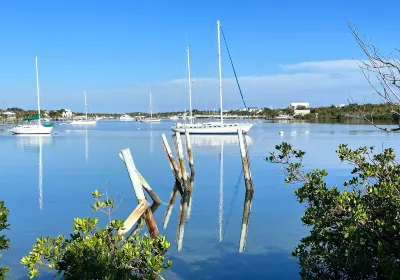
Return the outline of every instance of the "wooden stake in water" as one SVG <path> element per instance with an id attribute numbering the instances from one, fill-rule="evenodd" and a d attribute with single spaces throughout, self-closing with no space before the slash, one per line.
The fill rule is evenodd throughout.
<path id="1" fill-rule="evenodd" d="M 144 200 L 146 200 L 143 190 L 143 188 L 138 175 L 137 170 L 132 157 L 130 150 L 128 148 L 121 150 L 121 157 L 122 157 L 127 169 L 136 197 L 139 203 Z M 159 234 L 158 229 L 151 210 L 147 208 L 144 213 L 144 217 L 150 234 L 152 237 L 156 237 Z"/>
<path id="2" fill-rule="evenodd" d="M 148 209 L 150 205 L 147 201 L 148 200 L 142 200 L 139 204 L 124 222 L 124 227 L 118 231 L 119 236 L 120 235 L 123 235 L 127 233 L 131 230 L 133 226 L 142 216 L 146 209 L 147 210 Z"/>
<path id="3" fill-rule="evenodd" d="M 248 155 L 247 150 L 246 142 L 244 138 L 245 137 L 243 131 L 240 129 L 238 129 L 238 135 L 240 150 L 242 163 L 244 178 L 245 182 L 246 190 L 253 190 L 253 183 L 252 181 L 250 168 Z"/>
<path id="4" fill-rule="evenodd" d="M 176 185 L 180 193 L 183 194 L 184 190 L 183 191 L 183 186 L 181 177 L 179 165 L 176 163 L 172 154 L 170 147 L 166 138 L 165 134 L 162 134 L 162 143 L 166 152 L 167 157 L 172 171 L 175 178 L 178 183 Z"/>
<path id="5" fill-rule="evenodd" d="M 195 172 L 193 156 L 191 142 L 190 137 L 188 132 L 186 131 L 185 135 L 186 137 L 187 149 L 189 165 L 191 171 L 190 173 L 189 190 L 191 194 L 190 193 L 190 198 L 188 207 L 188 211 L 187 218 L 189 218 L 191 214 L 192 204 L 192 193 L 193 189 Z"/>
<path id="6" fill-rule="evenodd" d="M 176 141 L 178 149 L 177 150 L 178 154 L 178 158 L 181 174 L 182 178 L 182 182 L 184 190 L 184 192 L 188 190 L 189 189 L 187 177 L 185 161 L 183 151 L 181 137 L 179 132 L 176 132 Z"/>
<path id="7" fill-rule="evenodd" d="M 249 222 L 251 210 L 253 195 L 254 191 L 254 187 L 251 175 L 250 163 L 245 135 L 241 129 L 238 129 L 238 135 L 241 157 L 244 177 L 246 189 L 245 199 L 244 204 L 242 221 L 240 237 L 239 244 L 239 252 L 243 252 L 246 246 L 248 231 Z"/>

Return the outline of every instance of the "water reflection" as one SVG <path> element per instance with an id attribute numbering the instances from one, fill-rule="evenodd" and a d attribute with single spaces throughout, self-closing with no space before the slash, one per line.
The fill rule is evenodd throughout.
<path id="1" fill-rule="evenodd" d="M 43 210 L 43 162 L 42 153 L 44 145 L 49 145 L 53 144 L 53 136 L 49 135 L 17 135 L 16 138 L 16 143 L 17 147 L 21 147 L 24 149 L 33 149 L 38 150 L 38 190 L 39 196 L 38 200 L 40 212 Z"/>
<path id="2" fill-rule="evenodd" d="M 236 135 L 222 135 L 218 136 L 204 135 L 191 135 L 190 137 L 192 145 L 193 146 L 211 146 L 232 145 L 238 145 L 239 143 L 238 136 Z M 250 136 L 246 135 L 246 140 L 248 145 L 252 145 L 253 143 L 252 139 Z"/>
<path id="3" fill-rule="evenodd" d="M 238 135 L 220 136 L 192 135 L 190 137 L 192 146 L 201 147 L 211 147 L 219 146 L 219 189 L 218 212 L 218 238 L 219 242 L 223 241 L 226 229 L 232 209 L 229 209 L 228 217 L 224 225 L 224 149 L 225 145 L 237 146 L 238 157 L 240 155 Z M 178 224 L 176 238 L 178 252 L 181 251 L 183 242 L 185 225 L 190 215 L 192 198 L 192 192 L 188 193 L 185 191 L 181 198 L 178 217 Z M 253 196 L 252 192 L 246 192 L 240 233 L 239 252 L 243 252 L 246 246 L 246 243 Z M 166 229 L 172 212 L 172 209 L 179 192 L 176 185 L 176 183 L 170 196 L 170 200 L 164 215 L 163 224 L 164 229 Z M 239 182 L 235 185 L 236 190 L 233 198 L 234 200 L 238 192 L 240 181 L 244 182 L 239 177 Z M 246 142 L 252 144 L 252 139 L 248 136 L 246 136 Z M 242 171 L 240 176 L 243 176 Z"/>

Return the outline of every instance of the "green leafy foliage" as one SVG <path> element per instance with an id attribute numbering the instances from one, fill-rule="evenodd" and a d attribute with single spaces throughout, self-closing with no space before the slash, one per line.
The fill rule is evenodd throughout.
<path id="1" fill-rule="evenodd" d="M 298 183 L 302 185 L 295 192 L 299 202 L 306 205 L 304 214 L 301 218 L 302 222 L 311 229 L 310 234 L 302 239 L 292 255 L 298 259 L 301 269 L 300 276 L 304 279 L 398 279 L 400 271 L 400 167 L 396 161 L 393 149 L 386 149 L 380 153 L 374 153 L 374 147 L 362 147 L 353 150 L 346 145 L 340 145 L 337 151 L 340 160 L 353 166 L 351 179 L 344 182 L 343 187 L 328 187 L 324 178 L 329 174 L 324 170 L 314 170 L 308 173 L 303 172 L 302 160 L 305 153 L 293 149 L 292 145 L 286 143 L 276 146 L 276 151 L 270 153 L 266 161 L 283 164 L 287 183 Z"/>
<path id="2" fill-rule="evenodd" d="M 9 225 L 7 222 L 8 220 L 9 210 L 4 206 L 4 202 L 0 200 L 0 258 L 2 257 L 1 250 L 8 250 L 9 248 L 9 239 L 6 238 L 5 235 L 2 235 L 2 231 L 8 229 Z M 4 267 L 0 267 L 0 280 L 3 280 L 7 278 L 8 267 L 6 266 Z"/>
<path id="3" fill-rule="evenodd" d="M 162 270 L 170 266 L 171 262 L 166 260 L 165 254 L 170 245 L 164 236 L 152 238 L 147 234 L 141 235 L 133 235 L 126 237 L 118 234 L 118 230 L 123 227 L 123 221 L 110 219 L 109 223 L 103 228 L 99 228 L 97 218 L 74 218 L 73 232 L 69 238 L 62 235 L 55 237 L 38 238 L 29 255 L 22 258 L 21 263 L 29 269 L 29 278 L 39 277 L 40 266 L 46 266 L 64 279 L 105 279 L 109 280 L 126 279 L 156 279 Z M 108 195 L 102 200 L 103 194 L 96 190 L 92 194 L 95 202 L 92 208 L 94 212 L 101 211 L 107 214 L 111 214 L 115 208 L 114 200 L 108 199 Z"/>

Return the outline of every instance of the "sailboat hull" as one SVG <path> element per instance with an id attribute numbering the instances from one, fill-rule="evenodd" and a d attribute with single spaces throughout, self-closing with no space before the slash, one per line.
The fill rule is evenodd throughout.
<path id="1" fill-rule="evenodd" d="M 41 125 L 20 125 L 15 127 L 10 130 L 13 134 L 31 134 L 35 135 L 40 134 L 50 134 L 53 128 L 54 127 L 45 127 Z"/>
<path id="2" fill-rule="evenodd" d="M 195 124 L 177 124 L 172 127 L 172 131 L 181 133 L 198 134 L 213 134 L 217 135 L 226 134 L 237 134 L 240 128 L 244 133 L 248 133 L 253 125 L 249 123 L 197 123 Z"/>

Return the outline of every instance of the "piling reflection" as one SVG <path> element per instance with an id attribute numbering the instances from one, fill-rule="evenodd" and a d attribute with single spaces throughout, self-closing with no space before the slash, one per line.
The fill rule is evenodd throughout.
<path id="1" fill-rule="evenodd" d="M 180 138 L 180 134 L 176 134 L 173 138 L 175 148 L 177 152 L 177 162 L 174 160 L 166 139 L 163 134 L 163 142 L 171 168 L 175 177 L 175 183 L 169 199 L 168 205 L 164 214 L 163 221 L 163 229 L 167 228 L 178 193 L 181 193 L 178 216 L 178 223 L 176 235 L 176 242 L 178 251 L 182 250 L 185 229 L 185 225 L 191 213 L 193 192 L 194 180 L 194 166 L 191 146 L 201 147 L 212 146 L 219 146 L 220 150 L 219 190 L 218 217 L 219 231 L 218 229 L 219 242 L 223 242 L 224 231 L 223 227 L 224 221 L 224 145 L 230 145 L 240 147 L 242 158 L 243 170 L 246 186 L 246 190 L 240 234 L 239 248 L 239 252 L 243 252 L 246 246 L 247 237 L 251 211 L 252 200 L 254 191 L 252 183 L 250 169 L 247 146 L 252 143 L 252 139 L 248 136 L 241 135 L 227 136 L 216 136 L 194 135 L 186 136 L 186 144 L 188 155 L 189 166 L 191 171 L 188 179 L 184 179 L 186 172 L 186 168 L 182 153 L 182 144 Z M 178 186 L 184 186 L 182 191 Z"/>

